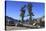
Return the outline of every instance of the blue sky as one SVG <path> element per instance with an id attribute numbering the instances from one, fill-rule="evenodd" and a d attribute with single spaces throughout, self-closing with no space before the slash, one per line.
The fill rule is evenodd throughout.
<path id="1" fill-rule="evenodd" d="M 16 19 L 20 19 L 20 11 L 21 7 L 25 5 L 26 3 L 26 6 L 29 2 L 25 2 L 15 1 L 7 1 L 6 6 L 6 16 L 12 17 L 12 18 Z M 32 2 L 29 3 L 32 3 L 32 11 L 35 16 L 32 17 L 34 18 L 38 18 L 44 15 L 45 12 L 44 7 L 45 9 L 44 4 L 44 3 Z M 28 13 L 27 8 L 25 8 L 26 14 L 25 12 L 25 17 Z M 29 17 L 28 16 L 23 19 L 28 19 Z"/>

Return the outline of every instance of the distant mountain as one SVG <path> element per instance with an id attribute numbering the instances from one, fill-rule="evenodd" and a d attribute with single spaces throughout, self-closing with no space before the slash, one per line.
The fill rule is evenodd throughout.
<path id="1" fill-rule="evenodd" d="M 8 16 L 5 16 L 6 21 L 11 21 L 18 22 L 18 20 Z"/>
<path id="2" fill-rule="evenodd" d="M 37 18 L 38 21 L 42 20 L 40 21 L 45 21 L 45 16 L 43 16 L 39 18 Z"/>

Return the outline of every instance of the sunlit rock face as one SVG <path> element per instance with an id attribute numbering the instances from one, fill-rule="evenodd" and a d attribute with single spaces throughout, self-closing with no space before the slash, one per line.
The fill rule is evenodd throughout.
<path id="1" fill-rule="evenodd" d="M 42 21 L 45 21 L 45 17 L 42 17 Z"/>

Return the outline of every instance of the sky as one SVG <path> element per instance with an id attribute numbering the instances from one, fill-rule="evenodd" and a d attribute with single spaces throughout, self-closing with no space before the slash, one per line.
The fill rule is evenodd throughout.
<path id="1" fill-rule="evenodd" d="M 37 18 L 42 17 L 45 13 L 44 7 L 45 9 L 44 5 L 45 7 L 44 3 L 34 2 L 26 2 L 14 1 L 7 1 L 6 4 L 6 16 L 12 17 L 12 18 L 20 20 L 18 19 L 22 19 L 20 17 L 20 11 L 21 7 L 28 4 L 29 3 L 33 4 L 32 5 L 32 11 L 34 15 L 34 16 L 31 17 L 33 18 Z M 24 19 L 28 19 L 30 17 L 26 15 L 28 15 L 28 10 L 26 6 L 25 11 L 26 11 Z"/>

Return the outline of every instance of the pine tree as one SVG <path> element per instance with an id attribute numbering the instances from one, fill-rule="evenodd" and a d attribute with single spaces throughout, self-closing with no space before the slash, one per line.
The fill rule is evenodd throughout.
<path id="1" fill-rule="evenodd" d="M 34 16 L 34 15 L 32 11 L 32 4 L 29 3 L 28 6 L 28 12 L 30 17 L 29 19 L 29 23 L 30 25 L 32 20 L 32 16 Z"/>
<path id="2" fill-rule="evenodd" d="M 21 22 L 23 23 L 24 22 L 23 18 L 24 20 L 25 9 L 24 9 L 26 5 L 25 5 L 21 8 L 20 12 L 21 11 L 20 15 L 21 17 Z"/>

